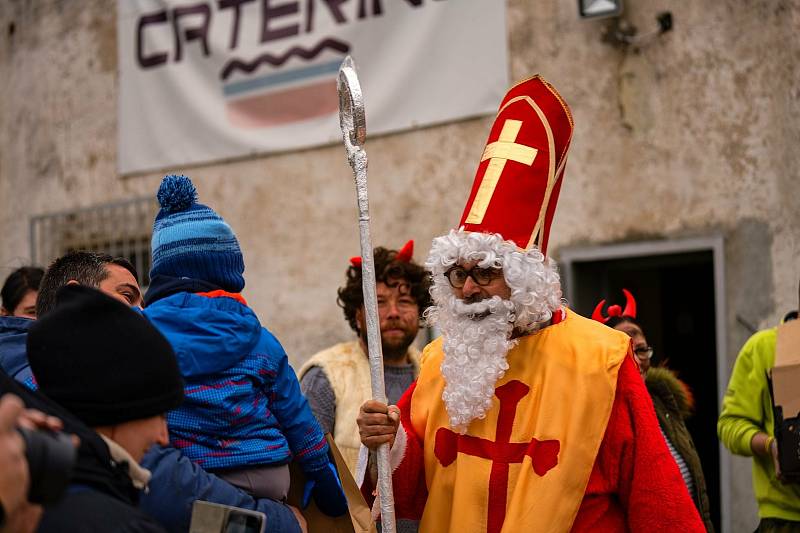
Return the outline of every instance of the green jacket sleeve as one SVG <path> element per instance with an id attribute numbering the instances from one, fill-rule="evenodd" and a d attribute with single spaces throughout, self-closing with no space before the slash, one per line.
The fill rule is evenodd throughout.
<path id="1" fill-rule="evenodd" d="M 747 456 L 753 456 L 750 444 L 753 437 L 758 431 L 773 434 L 773 423 L 772 410 L 767 378 L 767 374 L 774 364 L 776 333 L 774 328 L 756 333 L 744 345 L 738 356 L 723 400 L 722 411 L 718 421 L 717 430 L 719 439 L 732 453 Z"/>

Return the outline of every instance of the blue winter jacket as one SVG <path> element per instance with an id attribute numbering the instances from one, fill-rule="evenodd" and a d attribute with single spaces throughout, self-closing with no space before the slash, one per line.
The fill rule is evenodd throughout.
<path id="1" fill-rule="evenodd" d="M 243 468 L 253 465 L 282 465 L 296 458 L 305 472 L 315 472 L 327 467 L 329 461 L 327 442 L 301 391 L 295 374 L 282 347 L 274 336 L 262 327 L 255 314 L 238 294 L 215 291 L 206 293 L 176 292 L 148 304 L 143 313 L 171 343 L 186 384 L 184 404 L 167 415 L 171 444 L 206 470 Z"/>
<path id="2" fill-rule="evenodd" d="M 192 507 L 195 500 L 202 500 L 262 512 L 266 517 L 266 531 L 280 533 L 300 533 L 300 527 L 294 514 L 287 505 L 273 500 L 254 498 L 196 465 L 174 448 L 153 446 L 143 458 L 141 465 L 151 471 L 152 477 L 148 485 L 148 491 L 142 493 L 139 502 L 139 508 L 157 520 L 171 533 L 186 533 L 189 529 Z"/>
<path id="3" fill-rule="evenodd" d="M 26 342 L 28 329 L 35 321 L 25 318 L 5 316 L 0 316 L 0 365 L 7 374 L 18 381 L 23 383 L 32 381 L 32 374 L 28 363 L 26 351 Z"/>

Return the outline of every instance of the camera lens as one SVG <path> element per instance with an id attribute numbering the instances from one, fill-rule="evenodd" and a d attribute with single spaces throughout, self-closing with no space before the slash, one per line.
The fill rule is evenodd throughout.
<path id="1" fill-rule="evenodd" d="M 69 483 L 77 452 L 70 436 L 60 432 L 54 432 L 43 430 L 30 430 L 23 428 L 19 428 L 19 432 L 25 442 L 26 457 L 30 475 L 30 484 L 28 499 L 31 503 L 46 504 L 52 504 L 60 499 Z"/>

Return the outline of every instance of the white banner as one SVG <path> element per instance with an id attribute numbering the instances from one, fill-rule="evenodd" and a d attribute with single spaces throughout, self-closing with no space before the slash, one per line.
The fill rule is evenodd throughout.
<path id="1" fill-rule="evenodd" d="M 119 106 L 118 167 L 125 174 L 340 142 L 336 75 L 342 59 L 349 53 L 356 62 L 365 99 L 368 136 L 495 112 L 508 86 L 504 0 L 118 0 Z"/>

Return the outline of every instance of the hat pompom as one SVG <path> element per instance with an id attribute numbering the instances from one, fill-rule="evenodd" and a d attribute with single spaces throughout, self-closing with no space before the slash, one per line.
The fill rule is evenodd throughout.
<path id="1" fill-rule="evenodd" d="M 189 178 L 183 175 L 168 175 L 164 177 L 157 193 L 157 198 L 161 207 L 165 212 L 170 213 L 187 210 L 191 205 L 197 201 L 197 192 L 195 187 Z"/>

